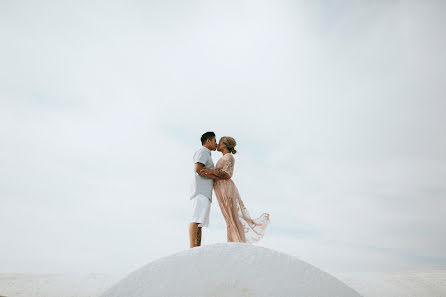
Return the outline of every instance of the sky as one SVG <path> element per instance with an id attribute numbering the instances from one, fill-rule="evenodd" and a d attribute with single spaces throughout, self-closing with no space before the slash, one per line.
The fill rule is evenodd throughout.
<path id="1" fill-rule="evenodd" d="M 4 273 L 51 273 L 94 272 L 127 273 L 159 258 L 189 248 L 188 227 L 193 208 L 188 196 L 193 173 L 192 154 L 201 147 L 200 135 L 213 130 L 217 136 L 233 136 L 237 142 L 233 179 L 252 218 L 268 212 L 272 221 L 259 245 L 287 253 L 328 272 L 427 270 L 446 269 L 446 140 L 445 136 L 446 3 L 442 1 L 180 1 L 127 1 L 0 1 L 0 21 L 0 271 Z M 203 231 L 203 245 L 226 241 L 226 225 L 214 196 L 209 227 Z M 215 163 L 221 155 L 217 152 L 211 153 Z"/>

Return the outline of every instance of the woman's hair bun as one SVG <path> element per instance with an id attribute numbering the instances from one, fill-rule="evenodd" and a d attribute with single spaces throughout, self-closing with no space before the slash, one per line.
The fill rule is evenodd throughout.
<path id="1" fill-rule="evenodd" d="M 236 144 L 237 144 L 234 138 L 227 136 L 223 136 L 225 137 L 222 137 L 223 144 L 225 144 L 225 145 L 232 154 L 236 154 L 238 152 L 235 149 Z"/>

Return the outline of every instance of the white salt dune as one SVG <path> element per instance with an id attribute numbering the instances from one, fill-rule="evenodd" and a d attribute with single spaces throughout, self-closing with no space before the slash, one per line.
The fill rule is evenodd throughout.
<path id="1" fill-rule="evenodd" d="M 198 263 L 189 263 L 185 255 L 190 254 L 192 259 L 198 258 L 201 251 L 214 247 L 208 254 L 209 261 L 204 265 L 212 268 L 210 275 L 201 276 L 201 280 L 215 279 L 224 268 L 231 266 L 240 267 L 241 263 L 236 262 L 234 253 L 227 258 L 222 250 L 223 245 L 211 245 L 193 249 L 160 259 L 147 265 L 133 273 L 120 282 L 116 283 L 123 275 L 98 274 L 0 274 L 0 296 L 13 297 L 92 297 L 107 296 L 104 292 L 109 287 L 108 293 L 117 288 L 124 289 L 138 289 L 142 290 L 155 282 L 144 278 L 154 271 L 154 267 L 150 268 L 152 264 L 156 265 L 163 275 L 168 275 L 163 284 L 172 287 L 179 285 L 187 285 L 195 275 L 199 275 L 201 268 L 197 267 Z M 433 270 L 431 271 L 413 271 L 380 273 L 376 272 L 336 273 L 336 278 L 342 281 L 365 297 L 446 297 L 446 270 Z M 263 282 L 256 281 L 259 289 L 277 285 L 273 279 L 262 278 L 262 269 L 267 269 L 278 276 L 290 272 L 289 267 L 279 267 L 274 262 L 271 268 L 262 259 L 255 260 L 263 257 L 266 249 L 259 249 L 253 248 L 254 253 L 244 253 L 245 257 L 241 262 L 246 263 L 256 263 L 258 270 L 250 275 L 255 280 L 260 278 Z M 212 296 L 237 296 L 237 290 L 248 293 L 241 282 L 217 280 L 219 285 L 214 289 L 223 289 Z M 322 273 L 322 278 L 313 280 L 317 274 L 308 275 L 307 280 L 320 281 L 327 278 L 326 274 L 305 263 L 286 255 L 268 249 L 271 255 L 264 258 L 270 257 L 270 262 L 275 254 L 285 258 L 285 264 L 294 263 L 301 264 L 305 267 L 310 267 L 310 271 Z M 291 283 L 292 287 L 300 284 L 299 274 L 295 274 Z M 289 296 L 307 296 L 300 293 L 302 292 L 299 288 Z M 214 256 L 223 259 L 216 268 Z M 183 262 L 174 262 L 178 257 L 184 257 Z M 231 278 L 236 280 L 239 272 L 235 272 Z M 169 296 L 163 292 L 160 297 Z M 164 270 L 162 264 L 168 264 Z M 135 279 L 136 276 L 141 276 L 139 280 Z M 281 297 L 275 294 L 270 297 Z M 298 272 L 302 273 L 302 269 L 297 269 Z M 174 271 L 168 271 L 175 266 Z M 178 294 L 178 297 L 188 295 Z M 119 297 L 131 297 L 123 295 Z M 154 280 L 158 280 L 155 275 Z"/>
<path id="2" fill-rule="evenodd" d="M 313 297 L 360 297 L 361 295 L 334 277 L 296 258 L 277 251 L 253 245 L 240 243 L 219 243 L 191 249 L 154 261 L 134 272 L 105 292 L 101 297 L 148 297 L 152 296 L 213 297 L 272 297 L 298 296 Z"/>
<path id="3" fill-rule="evenodd" d="M 62 274 L 6 274 L 4 273 L 0 275 L 0 296 L 15 297 L 97 297 L 107 288 L 121 278 L 117 275 L 97 274 L 70 275 Z M 335 276 L 366 297 L 446 297 L 446 271 L 442 270 L 435 271 L 415 271 L 378 273 L 374 272 L 350 273 L 337 273 Z"/>

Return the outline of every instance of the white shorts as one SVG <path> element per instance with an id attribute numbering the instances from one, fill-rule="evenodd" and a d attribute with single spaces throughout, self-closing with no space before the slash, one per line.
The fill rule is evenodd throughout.
<path id="1" fill-rule="evenodd" d="M 201 194 L 200 194 L 191 200 L 193 200 L 193 215 L 191 221 L 192 222 L 201 223 L 197 226 L 200 227 L 208 227 L 211 202 L 207 197 Z"/>

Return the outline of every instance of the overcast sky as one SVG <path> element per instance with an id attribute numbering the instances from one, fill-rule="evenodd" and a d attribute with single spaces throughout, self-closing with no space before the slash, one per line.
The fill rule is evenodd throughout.
<path id="1" fill-rule="evenodd" d="M 327 272 L 446 269 L 446 116 L 446 8 L 445 1 L 158 1 L 126 1 L 0 1 L 0 273 L 102 272 L 127 273 L 151 261 L 189 247 L 188 227 L 192 206 L 187 194 L 193 174 L 192 154 L 201 146 L 200 135 L 208 130 L 238 140 L 234 180 L 252 217 L 269 212 L 272 222 L 259 245 L 289 253 Z M 203 244 L 226 242 L 226 227 L 215 197 L 208 228 L 203 230 Z M 221 155 L 212 152 L 215 163 Z"/>

